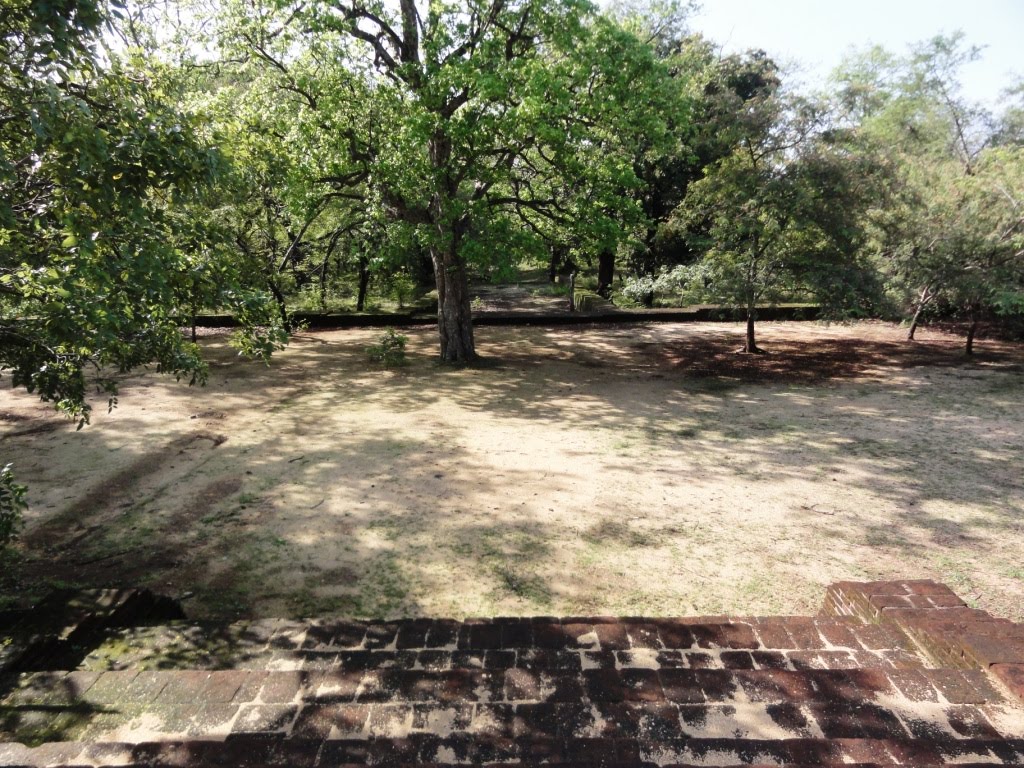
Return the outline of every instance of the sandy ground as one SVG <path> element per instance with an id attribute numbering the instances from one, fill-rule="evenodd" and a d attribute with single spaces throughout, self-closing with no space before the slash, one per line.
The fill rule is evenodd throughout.
<path id="1" fill-rule="evenodd" d="M 760 338 L 769 356 L 737 355 L 743 328 L 726 323 L 544 329 L 479 328 L 480 366 L 452 369 L 435 364 L 434 331 L 410 330 L 408 365 L 387 371 L 368 362 L 364 350 L 381 332 L 370 330 L 302 334 L 268 366 L 238 359 L 222 337 L 204 340 L 212 366 L 208 387 L 194 389 L 149 372 L 125 378 L 118 408 L 108 415 L 99 403 L 92 424 L 79 432 L 32 397 L 0 384 L 0 460 L 13 460 L 32 501 L 17 563 L 0 578 L 0 596 L 11 603 L 63 585 L 143 585 L 180 598 L 194 617 L 346 615 L 361 616 L 568 614 L 666 615 L 814 613 L 828 583 L 841 579 L 928 577 L 945 581 L 978 606 L 1021 621 L 1024 609 L 1024 348 L 982 341 L 977 359 L 965 362 L 957 338 L 926 330 L 910 345 L 899 328 L 882 325 L 762 324 Z"/>

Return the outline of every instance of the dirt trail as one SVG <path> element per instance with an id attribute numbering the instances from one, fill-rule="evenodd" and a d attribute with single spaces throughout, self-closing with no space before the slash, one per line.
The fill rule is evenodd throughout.
<path id="1" fill-rule="evenodd" d="M 79 433 L 26 394 L 0 390 L 1 447 L 32 491 L 21 567 L 3 576 L 0 595 L 15 600 L 64 584 L 143 585 L 184 598 L 191 615 L 400 615 L 813 613 L 823 585 L 844 578 L 930 577 L 942 580 L 992 612 L 1024 619 L 1024 477 L 1024 349 L 985 341 L 976 360 L 964 361 L 957 338 L 925 330 L 916 345 L 901 342 L 902 329 L 874 322 L 845 327 L 764 323 L 760 333 L 769 356 L 739 356 L 740 325 L 702 324 L 553 329 L 479 328 L 480 366 L 453 370 L 435 365 L 433 330 L 409 330 L 409 365 L 388 371 L 369 364 L 364 351 L 378 330 L 303 334 L 269 366 L 239 360 L 221 337 L 205 339 L 212 372 L 206 389 L 191 389 L 148 373 L 126 377 L 119 407 Z"/>

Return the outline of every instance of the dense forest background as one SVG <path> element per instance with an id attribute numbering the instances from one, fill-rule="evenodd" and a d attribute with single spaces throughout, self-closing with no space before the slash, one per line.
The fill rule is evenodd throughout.
<path id="1" fill-rule="evenodd" d="M 688 6 L 640 3 L 599 8 L 581 0 L 465 0 L 424 4 L 411 0 L 264 0 L 127 4 L 117 0 L 2 0 L 0 59 L 0 368 L 75 418 L 88 417 L 87 390 L 95 381 L 113 397 L 115 373 L 155 361 L 160 369 L 201 382 L 206 372 L 198 348 L 179 328 L 198 312 L 232 312 L 240 323 L 237 345 L 247 354 L 266 355 L 285 342 L 296 309 L 350 312 L 417 307 L 437 311 L 440 359 L 457 363 L 475 359 L 470 283 L 511 280 L 524 269 L 547 274 L 552 294 L 566 290 L 566 276 L 623 306 L 714 304 L 734 308 L 748 320 L 746 352 L 759 352 L 753 327 L 757 307 L 784 301 L 815 303 L 828 318 L 905 317 L 913 328 L 929 312 L 962 321 L 970 353 L 978 321 L 1018 314 L 1024 303 L 1024 83 L 1007 93 L 998 114 L 964 97 L 957 74 L 980 53 L 958 34 L 924 41 L 905 54 L 870 48 L 848 58 L 821 93 L 795 92 L 776 63 L 761 50 L 729 55 L 687 28 Z"/>

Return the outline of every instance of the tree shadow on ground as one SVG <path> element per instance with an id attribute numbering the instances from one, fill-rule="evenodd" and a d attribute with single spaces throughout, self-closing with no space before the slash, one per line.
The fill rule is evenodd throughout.
<path id="1" fill-rule="evenodd" d="M 686 479 L 696 485 L 730 484 L 746 472 L 754 490 L 787 481 L 840 477 L 851 491 L 869 492 L 890 506 L 885 519 L 860 522 L 861 535 L 881 546 L 927 537 L 937 550 L 967 551 L 993 533 L 1020 538 L 1024 489 L 1013 463 L 1024 443 L 1024 420 L 1019 413 L 1022 350 L 1004 343 L 965 363 L 948 340 L 905 346 L 883 340 L 778 338 L 767 356 L 736 355 L 737 332 L 680 332 L 679 326 L 480 331 L 481 365 L 454 369 L 433 362 L 433 333 L 412 330 L 408 366 L 387 370 L 367 364 L 363 348 L 373 333 L 302 335 L 270 366 L 239 361 L 221 340 L 208 343 L 212 372 L 206 392 L 170 387 L 150 377 L 125 378 L 123 399 L 144 398 L 152 387 L 187 406 L 194 418 L 154 440 L 146 423 L 116 416 L 116 430 L 87 429 L 74 436 L 79 454 L 103 457 L 116 446 L 121 464 L 104 464 L 74 492 L 75 499 L 31 528 L 24 539 L 20 581 L 2 589 L 31 596 L 54 582 L 88 586 L 145 586 L 175 595 L 188 595 L 204 615 L 226 618 L 254 617 L 273 604 L 286 615 L 418 616 L 423 594 L 446 587 L 446 573 L 470 568 L 490 590 L 535 612 L 575 587 L 576 574 L 551 571 L 552 552 L 567 532 L 530 494 L 567 503 L 599 473 L 649 473 L 657 459 L 667 474 L 647 475 L 654 484 L 671 475 L 675 457 L 701 456 L 700 474 Z M 556 448 L 569 463 L 557 474 L 522 462 L 518 438 L 537 430 L 577 431 L 581 442 Z M 508 438 L 487 457 L 476 450 L 471 422 L 451 418 L 452 412 L 487 415 Z M 921 510 L 931 501 L 972 502 L 982 499 L 993 509 L 984 516 L 955 518 Z M 812 520 L 825 535 L 843 537 L 850 521 L 809 505 L 789 512 Z M 983 375 L 964 404 L 928 378 Z M 345 432 L 346 413 L 374 412 L 378 423 L 361 433 Z M 582 532 L 642 549 L 643 541 L 629 527 L 618 535 Z M 5 443 L 30 452 L 39 434 L 8 434 Z M 941 477 L 954 462 L 964 482 L 953 486 Z M 999 442 L 990 434 L 1001 410 L 1006 413 Z M 337 562 L 327 568 L 322 553 L 336 550 Z M 610 439 L 626 442 L 620 453 L 606 449 Z M 267 533 L 287 517 L 286 534 Z M 402 423 L 415 424 L 422 434 L 405 434 Z"/>

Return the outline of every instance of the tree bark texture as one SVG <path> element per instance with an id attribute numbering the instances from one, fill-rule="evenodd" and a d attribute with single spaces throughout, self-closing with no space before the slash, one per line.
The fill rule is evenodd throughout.
<path id="1" fill-rule="evenodd" d="M 908 332 L 907 341 L 914 341 L 916 330 L 919 323 L 920 316 L 924 308 L 932 298 L 929 285 L 922 289 L 922 290 L 913 315 Z"/>
<path id="2" fill-rule="evenodd" d="M 605 298 L 609 297 L 614 276 L 615 256 L 615 252 L 606 249 L 599 254 L 598 267 L 598 280 L 597 293 Z"/>
<path id="3" fill-rule="evenodd" d="M 428 143 L 429 157 L 438 179 L 429 208 L 438 241 L 430 248 L 438 296 L 438 326 L 440 341 L 441 361 L 446 362 L 467 363 L 476 359 L 467 273 L 460 251 L 460 247 L 466 224 L 463 220 L 450 221 L 450 202 L 457 192 L 457 183 L 453 182 L 449 174 L 452 147 L 450 139 L 441 131 L 436 131 Z"/>
<path id="4" fill-rule="evenodd" d="M 358 278 L 356 311 L 361 313 L 364 309 L 370 280 L 369 261 L 366 257 L 360 257 L 358 263 Z"/>
<path id="5" fill-rule="evenodd" d="M 965 354 L 969 356 L 973 355 L 974 351 L 974 341 L 979 323 L 979 313 L 980 309 L 979 305 L 975 304 L 970 307 L 969 312 L 970 325 L 969 325 L 966 338 Z"/>
<path id="6" fill-rule="evenodd" d="M 746 334 L 744 352 L 749 353 L 756 353 L 760 351 L 756 346 L 755 327 L 755 319 L 753 313 L 748 311 L 746 322 Z"/>
<path id="7" fill-rule="evenodd" d="M 291 333 L 293 329 L 291 319 L 287 309 L 287 304 L 284 296 L 282 292 L 274 279 L 267 277 L 267 284 L 275 300 L 282 323 L 286 332 Z"/>
<path id="8" fill-rule="evenodd" d="M 440 341 L 441 359 L 445 362 L 473 362 L 476 358 L 467 275 L 463 264 L 454 247 L 442 248 L 431 248 L 438 296 L 438 326 Z"/>

